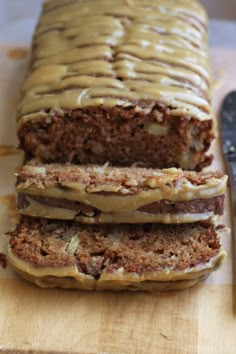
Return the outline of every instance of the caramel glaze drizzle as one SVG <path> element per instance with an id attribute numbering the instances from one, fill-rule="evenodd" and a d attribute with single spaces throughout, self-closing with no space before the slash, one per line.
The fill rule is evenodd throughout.
<path id="1" fill-rule="evenodd" d="M 117 0 L 113 2 L 106 0 L 47 0 L 44 5 L 44 9 L 34 36 L 33 49 L 30 68 L 23 87 L 22 98 L 19 108 L 19 123 L 21 124 L 29 120 L 45 116 L 44 112 L 59 112 L 63 109 L 75 109 L 94 106 L 102 106 L 111 107 L 117 105 L 125 107 L 137 105 L 140 100 L 149 106 L 155 102 L 171 108 L 171 115 L 178 117 L 182 115 L 203 120 L 211 119 L 209 63 L 207 44 L 207 18 L 204 10 L 198 2 L 193 0 Z"/>

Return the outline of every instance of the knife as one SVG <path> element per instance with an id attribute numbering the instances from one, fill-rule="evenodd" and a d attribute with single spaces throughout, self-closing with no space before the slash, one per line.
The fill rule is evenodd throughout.
<path id="1" fill-rule="evenodd" d="M 236 198 L 236 91 L 233 91 L 226 96 L 223 101 L 221 113 L 221 136 L 223 148 L 223 151 L 229 175 L 230 185 L 231 183 L 232 201 L 234 213 L 233 215 L 235 216 L 236 204 L 235 206 Z"/>
<path id="2" fill-rule="evenodd" d="M 231 224 L 232 228 L 231 230 L 232 234 L 231 244 L 232 246 L 232 283 L 236 285 L 236 91 L 233 91 L 226 96 L 223 101 L 221 112 L 220 128 L 221 132 L 221 138 L 224 156 L 225 161 L 229 177 L 230 189 L 230 199 L 232 214 Z M 234 294 L 232 303 L 233 307 L 233 311 L 236 316 L 236 297 L 234 289 L 233 291 Z M 235 289 L 235 287 L 232 288 Z"/>

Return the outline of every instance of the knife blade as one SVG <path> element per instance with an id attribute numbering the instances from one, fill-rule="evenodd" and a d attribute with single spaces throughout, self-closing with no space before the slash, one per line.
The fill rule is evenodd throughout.
<path id="1" fill-rule="evenodd" d="M 236 284 L 236 216 L 235 218 L 236 212 L 236 159 L 236 90 L 228 94 L 224 99 L 222 104 L 220 122 L 220 128 L 222 145 L 224 156 L 225 163 L 227 168 L 227 172 L 229 176 L 230 190 L 231 190 L 230 197 L 231 211 L 232 209 L 231 220 L 231 231 L 232 239 L 231 237 L 232 257 L 232 284 Z M 235 287 L 233 287 L 233 298 L 232 302 L 233 308 L 233 312 L 236 316 L 236 302 Z"/>
<path id="2" fill-rule="evenodd" d="M 220 121 L 221 135 L 222 143 L 225 160 L 228 168 L 229 178 L 231 186 L 232 192 L 232 199 L 234 210 L 234 214 L 235 216 L 236 205 L 235 207 L 236 199 L 236 91 L 231 92 L 224 98 L 221 111 L 221 123 Z"/>

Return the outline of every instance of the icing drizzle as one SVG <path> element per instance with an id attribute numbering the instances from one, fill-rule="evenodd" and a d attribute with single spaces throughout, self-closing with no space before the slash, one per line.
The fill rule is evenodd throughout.
<path id="1" fill-rule="evenodd" d="M 101 106 L 111 107 L 117 105 L 126 107 L 139 105 L 139 101 L 150 106 L 153 102 L 171 107 L 171 115 L 193 117 L 202 120 L 211 118 L 209 69 L 207 45 L 207 20 L 205 12 L 196 0 L 117 0 L 111 4 L 110 0 L 47 0 L 44 5 L 44 10 L 34 35 L 31 65 L 23 87 L 22 100 L 19 106 L 20 121 L 37 118 L 42 111 L 59 111 L 63 109 L 75 109 L 94 106 Z"/>

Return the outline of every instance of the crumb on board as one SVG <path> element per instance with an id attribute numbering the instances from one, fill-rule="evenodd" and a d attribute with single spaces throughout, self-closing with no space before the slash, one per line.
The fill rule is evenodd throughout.
<path id="1" fill-rule="evenodd" d="M 223 69 L 218 69 L 216 72 L 217 75 L 222 77 L 223 76 L 225 75 L 225 70 Z"/>
<path id="2" fill-rule="evenodd" d="M 0 145 L 0 156 L 7 156 L 20 154 L 22 151 L 15 146 L 5 145 Z"/>
<path id="3" fill-rule="evenodd" d="M 15 99 L 10 102 L 12 108 L 16 109 L 19 103 L 19 99 Z"/>
<path id="4" fill-rule="evenodd" d="M 220 69 L 215 70 L 213 73 L 212 88 L 216 90 L 220 89 L 223 86 L 224 82 L 224 77 L 226 73 L 227 72 L 223 69 L 219 68 Z"/>
<path id="5" fill-rule="evenodd" d="M 7 258 L 5 254 L 1 253 L 0 254 L 0 266 L 2 266 L 2 268 L 6 269 L 7 265 Z"/>
<path id="6" fill-rule="evenodd" d="M 9 50 L 7 54 L 9 58 L 15 60 L 19 60 L 25 58 L 28 54 L 28 50 L 27 50 L 23 48 L 14 48 L 10 50 Z"/>
<path id="7" fill-rule="evenodd" d="M 213 89 L 217 90 L 221 88 L 223 84 L 223 81 L 221 80 L 213 80 L 212 85 Z"/>

